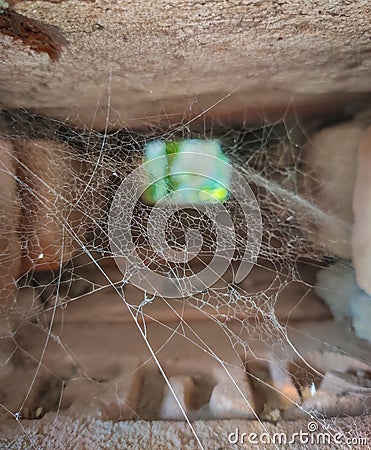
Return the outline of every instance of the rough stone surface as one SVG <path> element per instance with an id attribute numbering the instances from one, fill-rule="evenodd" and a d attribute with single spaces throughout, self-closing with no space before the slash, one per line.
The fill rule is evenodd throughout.
<path id="1" fill-rule="evenodd" d="M 257 448 L 261 450 L 282 449 L 289 448 L 293 450 L 300 449 L 315 450 L 321 447 L 317 444 L 305 444 L 299 443 L 287 445 L 278 445 L 261 443 L 257 446 L 248 447 L 244 446 L 232 446 L 228 439 L 230 434 L 238 430 L 239 434 L 261 433 L 265 432 L 270 434 L 284 432 L 289 436 L 295 433 L 308 432 L 308 421 L 295 421 L 276 425 L 254 421 L 239 420 L 221 421 L 198 421 L 193 424 L 194 430 L 200 438 L 201 448 L 198 444 L 188 425 L 183 422 L 165 422 L 161 421 L 147 422 L 142 421 L 134 422 L 120 422 L 116 423 L 94 419 L 81 419 L 50 414 L 38 421 L 17 423 L 12 426 L 0 426 L 0 445 L 2 449 L 22 450 L 34 448 L 61 450 L 68 448 L 91 449 L 165 450 L 170 449 L 194 450 L 200 448 L 207 450 L 213 450 L 223 448 Z M 352 428 L 353 422 L 351 418 L 338 419 L 337 425 L 347 437 L 369 437 L 369 424 L 367 418 L 361 419 L 357 422 L 357 429 Z M 330 448 L 334 450 L 348 448 L 343 443 L 333 443 Z M 351 448 L 363 449 L 370 448 L 365 445 L 355 445 Z M 45 446 L 45 437 L 49 440 Z M 22 426 L 23 432 L 19 432 Z M 327 430 L 318 430 L 323 432 Z"/>
<path id="2" fill-rule="evenodd" d="M 68 0 L 63 2 L 27 1 L 18 2 L 16 8 L 20 13 L 59 27 L 69 42 L 60 60 L 53 63 L 46 54 L 34 52 L 9 36 L 0 35 L 1 57 L 0 102 L 6 107 L 20 107 L 31 108 L 63 118 L 75 118 L 89 126 L 104 127 L 106 122 L 110 125 L 148 122 L 153 116 L 165 115 L 165 121 L 174 114 L 182 114 L 190 108 L 199 113 L 218 103 L 221 108 L 253 108 L 268 104 L 274 109 L 278 104 L 285 107 L 294 99 L 298 101 L 321 94 L 355 93 L 371 91 L 370 26 L 371 8 L 369 2 L 362 0 L 349 2 L 320 0 L 316 1 L 234 1 L 214 0 L 212 4 L 194 0 L 141 1 L 105 0 L 94 2 Z"/>

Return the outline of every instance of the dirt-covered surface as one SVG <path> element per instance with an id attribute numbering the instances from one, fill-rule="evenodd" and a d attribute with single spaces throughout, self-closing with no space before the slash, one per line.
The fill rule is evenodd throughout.
<path id="1" fill-rule="evenodd" d="M 250 115 L 256 113 L 254 107 L 274 108 L 278 105 L 284 109 L 291 101 L 321 94 L 367 92 L 371 90 L 370 25 L 370 3 L 363 0 L 349 2 L 335 1 L 233 1 L 215 0 L 211 2 L 173 0 L 161 1 L 90 1 L 67 0 L 60 2 L 36 1 L 17 1 L 15 9 L 24 15 L 58 27 L 70 43 L 63 48 L 60 60 L 53 63 L 47 54 L 34 51 L 20 41 L 0 34 L 1 51 L 0 66 L 0 102 L 6 107 L 27 107 L 69 119 L 77 118 L 88 126 L 104 127 L 109 109 L 108 124 L 142 124 L 157 115 L 185 114 L 192 105 L 196 114 L 220 102 L 218 107 L 230 111 L 231 107 L 247 109 Z"/>
<path id="2" fill-rule="evenodd" d="M 200 447 L 186 423 L 178 422 L 121 422 L 117 423 L 107 422 L 95 419 L 90 420 L 61 416 L 57 418 L 46 416 L 42 420 L 22 425 L 17 431 L 2 427 L 0 442 L 1 448 L 19 450 L 38 448 L 58 450 L 72 449 L 77 448 L 86 450 L 90 449 L 165 450 L 169 449 L 194 450 Z M 279 433 L 287 435 L 290 440 L 295 433 L 308 433 L 308 421 L 298 421 L 275 425 L 268 423 L 264 424 L 267 433 L 271 436 L 277 432 L 276 444 L 269 444 L 257 441 L 256 434 L 262 430 L 261 425 L 255 421 L 232 420 L 228 421 L 199 421 L 194 423 L 195 432 L 200 436 L 205 450 L 237 448 L 256 448 L 260 450 L 272 450 L 289 448 L 295 450 L 305 449 L 310 450 L 316 450 L 320 448 L 330 448 L 334 450 L 341 450 L 347 448 L 367 450 L 368 444 L 356 444 L 356 439 L 370 429 L 367 418 L 358 422 L 356 433 L 352 432 L 352 420 L 345 418 L 339 420 L 338 425 L 344 430 L 349 430 L 348 439 L 355 438 L 354 443 L 349 446 L 344 441 L 328 445 L 321 443 L 311 443 L 308 437 L 308 444 L 298 442 L 290 445 L 280 444 Z M 244 444 L 232 445 L 238 435 L 240 439 L 243 432 L 247 434 L 242 437 Z M 48 445 L 44 446 L 46 435 L 48 439 Z M 28 437 L 24 435 L 24 429 L 28 433 Z M 3 437 L 9 438 L 7 442 Z M 251 438 L 253 443 L 248 443 Z"/>

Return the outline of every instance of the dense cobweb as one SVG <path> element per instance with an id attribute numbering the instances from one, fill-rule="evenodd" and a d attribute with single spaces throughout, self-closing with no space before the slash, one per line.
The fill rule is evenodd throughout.
<path id="1" fill-rule="evenodd" d="M 291 113 L 278 121 L 228 126 L 221 121 L 203 121 L 202 111 L 196 119 L 185 117 L 177 123 L 170 121 L 137 129 L 90 130 L 40 116 L 29 111 L 3 111 L 1 137 L 8 143 L 0 170 L 10 186 L 8 206 L 0 211 L 4 218 L 4 256 L 1 261 L 3 284 L 1 378 L 13 387 L 0 386 L 0 409 L 4 421 L 16 419 L 26 435 L 23 419 L 38 419 L 46 414 L 84 414 L 109 420 L 172 419 L 186 420 L 199 446 L 207 448 L 191 422 L 196 419 L 231 418 L 258 419 L 263 433 L 267 423 L 302 418 L 321 427 L 331 435 L 351 436 L 341 424 L 341 416 L 355 415 L 354 423 L 369 412 L 366 399 L 369 388 L 367 361 L 342 349 L 315 328 L 312 335 L 305 322 L 330 323 L 330 312 L 314 295 L 315 271 L 336 261 L 336 256 L 312 238 L 325 222 L 335 218 L 318 207 L 303 182 L 314 175 L 306 172 L 303 149 L 315 131 L 331 120 L 302 120 Z M 233 222 L 235 234 L 234 250 L 228 269 L 216 283 L 197 293 L 179 298 L 167 298 L 135 288 L 119 270 L 113 258 L 109 235 L 109 213 L 115 194 L 128 175 L 143 163 L 146 143 L 153 140 L 180 141 L 186 139 L 218 139 L 230 163 L 244 178 L 256 197 L 261 214 L 263 234 L 258 258 L 250 274 L 238 284 L 233 281 L 247 243 L 249 230 L 238 202 L 232 195 L 224 204 Z M 165 277 L 191 276 L 209 264 L 215 246 L 216 230 L 210 218 L 188 207 L 173 213 L 164 233 L 171 248 L 182 248 L 186 230 L 197 228 L 203 237 L 201 252 L 190 261 L 170 264 L 152 248 L 147 229 L 151 205 L 138 199 L 131 221 L 133 241 L 144 264 Z M 346 387 L 331 393 L 321 402 L 316 395 L 322 384 L 337 383 L 344 378 Z M 7 271 L 16 262 L 17 254 L 22 255 L 16 286 Z M 353 392 L 358 407 L 348 407 Z M 80 333 L 87 346 L 74 343 Z M 111 363 L 122 352 L 123 362 Z M 313 178 L 312 185 L 326 182 Z M 228 403 L 223 388 L 233 400 Z M 140 380 L 136 388 L 133 376 Z M 104 335 L 110 344 L 105 348 Z M 354 382 L 350 389 L 349 376 Z"/>

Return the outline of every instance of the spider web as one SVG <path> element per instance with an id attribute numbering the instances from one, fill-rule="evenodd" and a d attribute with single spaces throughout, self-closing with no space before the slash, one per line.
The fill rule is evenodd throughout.
<path id="1" fill-rule="evenodd" d="M 141 129 L 108 129 L 97 131 L 38 115 L 29 111 L 2 111 L 2 138 L 4 146 L 1 163 L 2 176 L 8 187 L 3 193 L 2 222 L 3 255 L 1 259 L 2 288 L 0 394 L 1 415 L 4 423 L 15 420 L 33 448 L 37 448 L 37 439 L 25 425 L 26 419 L 36 420 L 46 416 L 80 415 L 114 421 L 166 419 L 185 420 L 192 431 L 195 447 L 208 448 L 193 421 L 200 419 L 245 418 L 259 421 L 261 432 L 269 430 L 270 423 L 299 419 L 313 421 L 332 436 L 370 438 L 345 429 L 341 417 L 354 416 L 354 426 L 367 415 L 370 383 L 366 346 L 358 351 L 342 342 L 348 338 L 359 344 L 350 331 L 332 322 L 329 311 L 314 294 L 315 272 L 337 261 L 345 268 L 349 263 L 338 259 L 326 243 L 315 237 L 327 223 L 343 224 L 334 212 L 321 208 L 307 184 L 321 187 L 327 182 L 306 167 L 306 147 L 317 130 L 345 117 L 302 120 L 291 113 L 274 122 L 265 120 L 258 124 L 226 124 L 221 120 L 206 120 L 206 114 L 215 104 L 203 109 L 193 101 L 178 124 L 165 114 L 156 125 L 149 124 Z M 157 139 L 166 141 L 192 139 L 219 139 L 230 162 L 248 182 L 256 197 L 262 217 L 263 235 L 258 259 L 249 277 L 237 284 L 233 282 L 249 232 L 238 202 L 232 197 L 225 204 L 235 227 L 235 250 L 229 268 L 214 285 L 196 294 L 181 298 L 166 298 L 138 290 L 119 271 L 112 257 L 109 236 L 109 211 L 116 192 L 125 178 L 143 163 L 145 143 Z M 177 277 L 196 273 L 207 265 L 214 248 L 215 230 L 209 218 L 185 208 L 172 216 L 165 231 L 170 247 L 184 246 L 184 233 L 196 227 L 204 237 L 202 252 L 191 261 L 171 266 L 151 248 L 146 227 L 151 206 L 138 201 L 131 222 L 133 235 L 141 257 L 147 266 L 169 277 Z M 14 282 L 13 272 L 21 273 Z"/>

